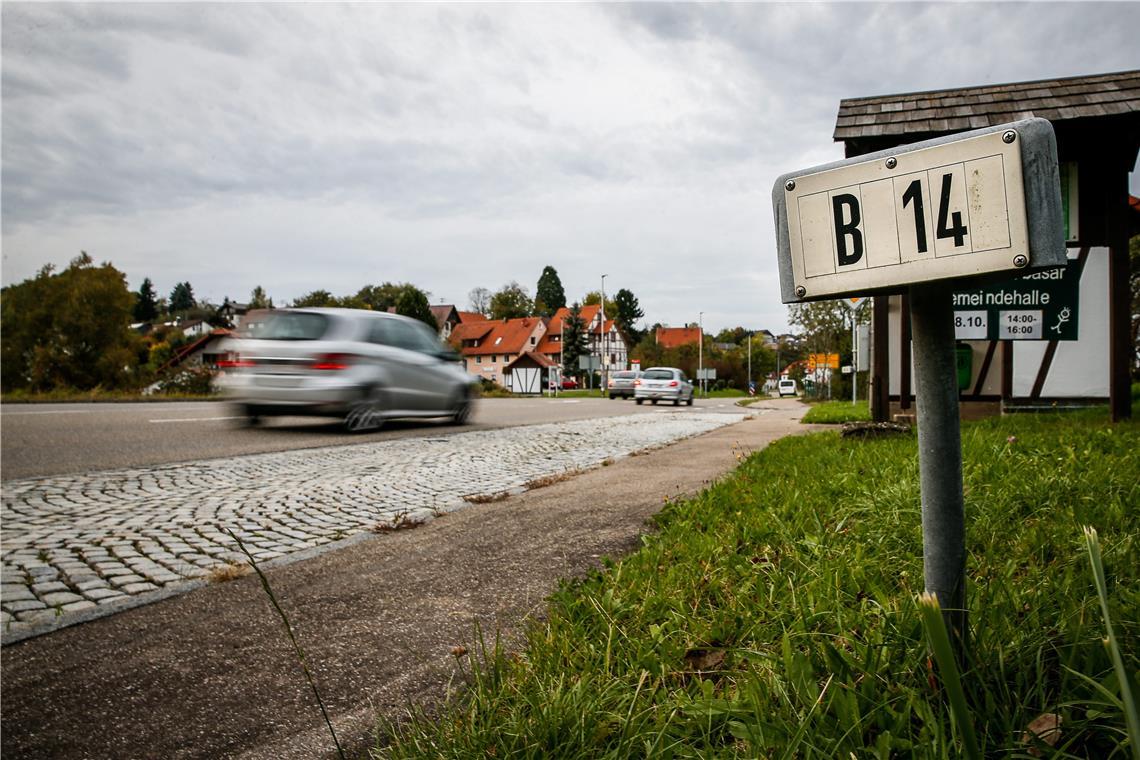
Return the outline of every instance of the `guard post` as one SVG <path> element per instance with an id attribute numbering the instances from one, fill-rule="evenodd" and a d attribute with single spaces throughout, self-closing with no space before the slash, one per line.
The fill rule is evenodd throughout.
<path id="1" fill-rule="evenodd" d="M 952 290 L 1013 271 L 1025 271 L 1066 265 L 1056 141 L 1051 123 L 1042 119 L 1028 119 L 896 148 L 782 175 L 772 189 L 782 299 L 784 303 L 909 293 L 916 382 L 925 589 L 936 596 L 961 661 L 967 636 L 965 519 Z"/>

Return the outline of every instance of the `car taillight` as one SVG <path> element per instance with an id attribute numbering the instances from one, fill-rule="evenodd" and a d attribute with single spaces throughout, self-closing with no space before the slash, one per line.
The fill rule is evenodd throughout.
<path id="1" fill-rule="evenodd" d="M 674 380 L 669 383 L 670 388 L 671 387 L 677 387 L 679 383 L 675 380 Z"/>
<path id="2" fill-rule="evenodd" d="M 251 368 L 255 366 L 255 362 L 249 359 L 244 359 L 239 355 L 234 354 L 231 358 L 218 361 L 217 365 L 219 369 Z"/>
<path id="3" fill-rule="evenodd" d="M 642 384 L 642 381 L 639 379 L 633 382 L 634 387 L 639 386 Z"/>
<path id="4" fill-rule="evenodd" d="M 348 369 L 354 357 L 350 354 L 334 353 L 318 356 L 310 367 L 315 370 L 332 371 L 338 371 Z"/>
<path id="5" fill-rule="evenodd" d="M 608 382 L 608 386 L 612 388 L 614 385 L 614 380 L 612 379 L 611 378 Z"/>

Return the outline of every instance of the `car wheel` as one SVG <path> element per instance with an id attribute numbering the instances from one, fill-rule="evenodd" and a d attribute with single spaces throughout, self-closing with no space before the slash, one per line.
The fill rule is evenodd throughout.
<path id="1" fill-rule="evenodd" d="M 638 405 L 642 405 L 644 400 L 645 399 L 639 398 L 635 398 L 635 403 Z"/>
<path id="2" fill-rule="evenodd" d="M 651 400 L 652 405 L 657 405 L 658 403 L 658 399 L 655 398 Z"/>
<path id="3" fill-rule="evenodd" d="M 453 406 L 452 420 L 455 425 L 464 425 L 469 422 L 472 408 L 470 394 L 465 391 L 460 391 L 460 396 L 458 401 Z"/>
<path id="4" fill-rule="evenodd" d="M 383 395 L 381 390 L 377 388 L 369 388 L 364 391 L 361 399 L 353 403 L 344 419 L 343 425 L 347 432 L 360 433 L 380 429 L 384 423 L 383 410 Z"/>
<path id="5" fill-rule="evenodd" d="M 237 426 L 244 428 L 250 428 L 257 427 L 263 424 L 264 418 L 256 407 L 246 406 L 237 410 L 238 415 Z"/>
<path id="6" fill-rule="evenodd" d="M 691 394 L 688 398 L 686 402 L 687 406 L 693 406 L 693 395 Z"/>
<path id="7" fill-rule="evenodd" d="M 680 396 L 679 396 L 673 400 L 673 405 L 675 406 L 679 406 L 680 404 Z"/>
<path id="8" fill-rule="evenodd" d="M 609 400 L 614 400 L 616 396 L 612 393 L 610 394 L 609 395 Z"/>

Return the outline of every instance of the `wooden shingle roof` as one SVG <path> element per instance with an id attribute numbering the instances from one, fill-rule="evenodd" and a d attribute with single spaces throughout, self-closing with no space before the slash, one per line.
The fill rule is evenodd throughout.
<path id="1" fill-rule="evenodd" d="M 1034 116 L 1056 121 L 1108 116 L 1140 112 L 1140 71 L 1123 72 L 1059 79 L 894 95 L 845 99 L 840 102 L 834 137 L 838 141 L 894 135 L 942 134 L 996 125 Z"/>

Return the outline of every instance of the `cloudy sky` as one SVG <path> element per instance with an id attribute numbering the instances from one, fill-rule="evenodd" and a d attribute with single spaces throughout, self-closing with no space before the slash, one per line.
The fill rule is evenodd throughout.
<path id="1" fill-rule="evenodd" d="M 632 289 L 651 322 L 681 325 L 703 314 L 706 330 L 738 325 L 784 330 L 787 316 L 779 300 L 769 193 L 776 175 L 843 157 L 831 137 L 840 98 L 1140 69 L 1140 4 L 385 4 L 57 4 L 2 3 L 2 278 L 4 285 L 30 277 L 46 263 L 63 266 L 82 249 L 124 271 L 133 290 L 148 276 L 163 295 L 187 279 L 199 298 L 244 300 L 260 284 L 279 305 L 316 288 L 346 295 L 369 283 L 406 280 L 463 309 L 474 286 L 496 289 L 515 279 L 532 293 L 543 265 L 555 266 L 571 300 L 601 286 Z"/>

